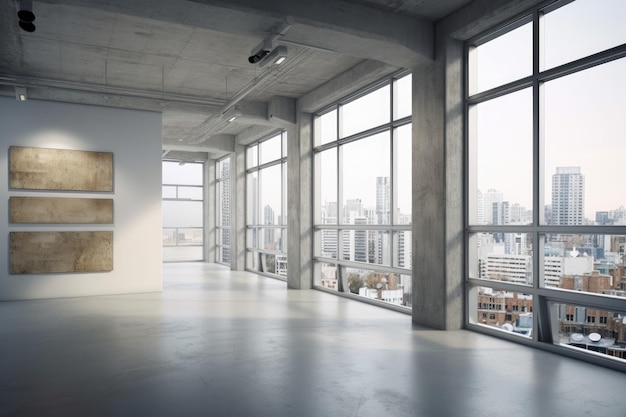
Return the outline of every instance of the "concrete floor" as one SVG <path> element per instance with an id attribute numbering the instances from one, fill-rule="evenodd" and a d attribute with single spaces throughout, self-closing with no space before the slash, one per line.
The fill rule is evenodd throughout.
<path id="1" fill-rule="evenodd" d="M 443 332 L 411 327 L 410 316 L 313 290 L 305 291 L 286 290 L 286 283 L 242 272 L 231 272 L 222 266 L 198 263 L 164 265 L 164 293 L 0 303 L 0 416 L 325 416 L 339 417 L 392 416 L 626 416 L 625 376 L 621 373 L 468 331 Z"/>

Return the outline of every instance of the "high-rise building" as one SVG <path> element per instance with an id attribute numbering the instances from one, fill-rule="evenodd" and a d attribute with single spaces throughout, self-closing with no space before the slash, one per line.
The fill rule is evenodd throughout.
<path id="1" fill-rule="evenodd" d="M 581 174 L 580 167 L 557 167 L 556 172 L 552 177 L 552 203 L 551 224 L 556 225 L 582 225 L 584 218 L 584 175 Z"/>
<path id="2" fill-rule="evenodd" d="M 226 158 L 221 165 L 221 176 L 224 180 L 220 182 L 222 189 L 220 206 L 221 214 L 221 241 L 223 245 L 230 246 L 230 160 Z M 230 262 L 230 251 L 224 251 L 222 258 L 222 262 Z"/>
<path id="3" fill-rule="evenodd" d="M 363 217 L 363 204 L 361 199 L 348 199 L 344 207 L 344 214 L 343 212 L 344 219 L 344 223 L 352 223 L 351 219 L 358 217 Z"/>
<path id="4" fill-rule="evenodd" d="M 595 221 L 597 225 L 606 225 L 610 224 L 609 217 L 609 212 L 607 211 L 597 211 L 595 217 Z"/>
<path id="5" fill-rule="evenodd" d="M 505 247 L 505 253 L 512 255 L 528 255 L 527 233 L 508 233 L 503 236 L 503 240 Z"/>
<path id="6" fill-rule="evenodd" d="M 410 269 L 412 265 L 412 261 L 411 257 L 412 251 L 411 244 L 412 246 L 411 236 L 411 232 L 407 231 L 398 231 L 397 234 L 397 245 L 396 249 L 398 266 L 404 268 Z"/>
<path id="7" fill-rule="evenodd" d="M 368 254 L 369 251 L 368 246 L 368 230 L 355 230 L 353 235 L 354 241 L 352 247 L 354 251 L 354 255 L 352 259 L 359 262 L 368 262 L 369 259 Z M 358 217 L 354 219 L 354 224 L 361 225 L 367 224 L 367 219 L 364 217 Z"/>
<path id="8" fill-rule="evenodd" d="M 273 209 L 270 205 L 265 205 L 264 210 L 263 208 L 264 214 L 264 219 L 263 224 L 268 225 L 275 225 L 275 213 Z M 275 242 L 275 229 L 265 229 L 264 238 L 264 248 L 270 248 Z"/>
<path id="9" fill-rule="evenodd" d="M 338 239 L 336 230 L 323 229 L 321 232 L 322 256 L 327 257 L 335 258 L 338 256 L 337 249 Z M 337 202 L 326 202 L 322 208 L 322 224 L 337 224 Z"/>
<path id="10" fill-rule="evenodd" d="M 477 198 L 477 202 L 479 205 L 479 209 L 477 213 L 477 220 L 478 224 L 489 224 L 493 225 L 506 224 L 510 223 L 511 219 L 511 211 L 509 202 L 503 200 L 503 193 L 495 189 L 489 189 L 485 194 L 478 191 Z"/>
<path id="11" fill-rule="evenodd" d="M 376 214 L 377 224 L 390 224 L 390 206 L 391 202 L 390 187 L 389 177 L 376 177 Z"/>

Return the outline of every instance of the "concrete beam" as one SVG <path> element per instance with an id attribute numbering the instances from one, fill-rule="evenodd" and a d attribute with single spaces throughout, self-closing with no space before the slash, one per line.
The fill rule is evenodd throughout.
<path id="1" fill-rule="evenodd" d="M 543 0 L 475 0 L 449 15 L 437 23 L 437 37 L 446 36 L 458 40 L 466 40 L 481 33 L 506 20 L 514 17 L 534 6 L 544 2 Z"/>
<path id="2" fill-rule="evenodd" d="M 111 0 L 104 2 L 94 2 L 90 0 L 40 0 L 45 3 L 78 6 L 150 19 L 225 32 L 257 37 L 261 34 L 269 35 L 268 19 L 278 25 L 286 16 L 294 17 L 296 22 L 284 39 L 333 50 L 339 53 L 366 59 L 376 59 L 403 67 L 409 67 L 434 58 L 434 24 L 426 20 L 345 1 L 321 2 L 313 0 L 303 0 L 296 2 L 289 0 L 273 0 L 262 2 L 251 0 L 228 1 L 224 0 L 166 0 L 144 1 Z"/>
<path id="3" fill-rule="evenodd" d="M 179 150 L 169 149 L 164 148 L 162 158 L 167 159 L 183 161 L 188 162 L 198 162 L 200 161 L 205 162 L 209 160 L 209 153 L 205 151 L 204 152 L 192 151 Z"/>
<path id="4" fill-rule="evenodd" d="M 399 68 L 377 61 L 366 60 L 348 70 L 298 99 L 297 103 L 299 111 L 312 113 L 339 100 L 344 97 L 370 84 L 399 69 Z"/>
<path id="5" fill-rule="evenodd" d="M 249 144 L 254 141 L 262 138 L 275 132 L 279 130 L 276 126 L 266 125 L 256 125 L 249 128 L 237 135 L 235 140 L 236 144 L 244 146 Z"/>
<path id="6" fill-rule="evenodd" d="M 267 119 L 271 124 L 285 128 L 291 128 L 296 122 L 296 100 L 291 98 L 276 96 L 271 98 L 267 108 Z"/>
<path id="7" fill-rule="evenodd" d="M 405 65 L 418 62 L 425 58 L 430 59 L 434 56 L 434 25 L 428 21 L 363 5 L 341 0 L 335 0 L 331 2 L 322 2 L 315 0 L 301 0 L 297 2 L 289 0 L 272 0 L 261 2 L 254 0 L 239 0 L 235 1 L 217 0 L 192 0 L 198 3 L 238 8 L 256 13 L 266 13 L 281 17 L 291 16 L 295 18 L 296 24 L 288 31 L 287 38 L 324 47 L 331 47 L 341 53 L 386 61 L 385 49 L 375 48 L 376 54 L 361 49 L 358 55 L 348 52 L 359 50 L 362 43 L 380 42 L 387 45 L 390 51 L 399 52 L 403 49 L 405 57 L 414 59 L 397 58 Z M 311 31 L 312 28 L 326 29 L 338 35 L 350 35 L 353 41 L 351 45 L 344 43 L 335 37 L 334 45 L 328 45 L 323 41 L 324 33 Z M 298 38 L 298 26 L 306 26 L 306 38 Z"/>

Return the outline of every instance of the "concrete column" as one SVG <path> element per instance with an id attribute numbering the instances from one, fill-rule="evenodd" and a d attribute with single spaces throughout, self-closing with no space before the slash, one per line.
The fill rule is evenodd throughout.
<path id="1" fill-rule="evenodd" d="M 413 322 L 434 328 L 448 330 L 461 328 L 463 323 L 463 267 L 462 254 L 463 230 L 463 141 L 462 130 L 463 110 L 461 90 L 462 74 L 462 47 L 453 42 L 442 41 L 437 44 L 437 58 L 433 61 L 415 68 L 413 74 L 413 249 Z"/>
<path id="2" fill-rule="evenodd" d="M 245 158 L 245 146 L 237 144 L 235 146 L 235 153 L 231 156 L 230 199 L 231 231 L 231 245 L 230 250 L 231 266 L 231 270 L 245 270 L 246 230 L 246 191 L 245 183 L 246 179 Z"/>
<path id="3" fill-rule="evenodd" d="M 297 116 L 298 121 L 295 126 L 288 129 L 287 183 L 288 237 L 288 242 L 287 254 L 289 263 L 287 281 L 289 289 L 312 289 L 312 196 L 313 192 L 312 185 L 312 114 L 299 112 Z"/>
<path id="4" fill-rule="evenodd" d="M 445 328 L 450 330 L 463 328 L 464 324 L 465 271 L 463 254 L 464 240 L 464 189 L 465 185 L 464 156 L 465 141 L 464 134 L 464 116 L 463 41 L 448 39 L 445 42 L 445 72 L 446 76 L 445 89 L 445 120 L 446 202 L 445 247 L 446 259 L 445 290 L 446 309 Z"/>
<path id="5" fill-rule="evenodd" d="M 204 214 L 204 257 L 206 262 L 210 262 L 212 263 L 216 261 L 216 160 L 209 158 L 205 164 L 204 171 L 204 179 L 205 183 L 204 192 L 205 211 Z"/>

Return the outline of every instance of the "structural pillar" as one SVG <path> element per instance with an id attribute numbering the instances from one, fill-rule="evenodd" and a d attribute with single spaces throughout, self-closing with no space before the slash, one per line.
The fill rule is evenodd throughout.
<path id="1" fill-rule="evenodd" d="M 312 185 L 312 117 L 311 113 L 298 112 L 296 126 L 288 128 L 287 185 L 288 234 L 287 245 L 287 252 L 289 265 L 287 278 L 288 288 L 293 289 L 312 289 L 312 196 L 313 192 Z"/>
<path id="2" fill-rule="evenodd" d="M 415 323 L 438 329 L 449 330 L 463 328 L 463 259 L 462 254 L 463 232 L 463 156 L 462 43 L 439 38 L 436 59 L 413 69 L 413 240 L 413 305 L 412 318 Z"/>

